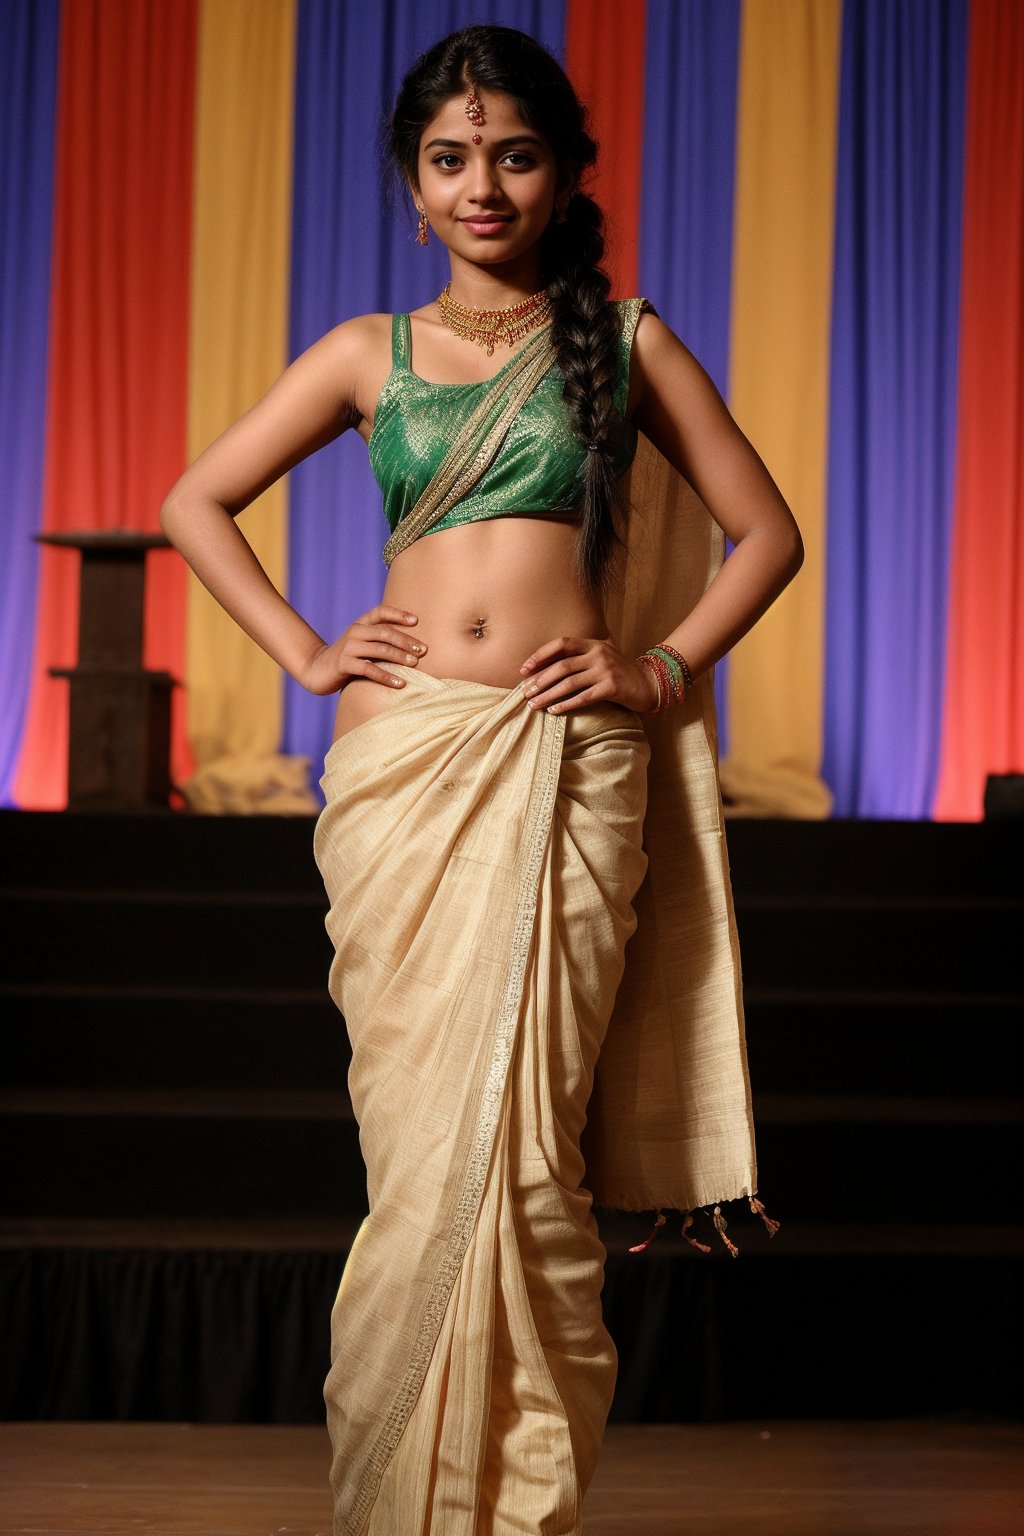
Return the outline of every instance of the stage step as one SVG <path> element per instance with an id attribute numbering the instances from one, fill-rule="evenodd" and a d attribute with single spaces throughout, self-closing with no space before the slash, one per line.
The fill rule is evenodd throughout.
<path id="1" fill-rule="evenodd" d="M 61 982 L 0 983 L 5 1082 L 10 1086 L 163 1087 L 315 1088 L 344 1079 L 351 1056 L 346 1028 L 322 981 L 313 986 L 261 988 Z M 853 1093 L 872 1093 L 883 1083 L 888 1093 L 942 1093 L 950 1084 L 950 1062 L 956 1060 L 956 1090 L 975 1097 L 999 1096 L 1016 1077 L 1024 995 L 1012 993 L 807 990 L 748 985 L 745 995 L 748 1053 L 755 1090 L 811 1094 L 836 1084 Z"/>
<path id="2" fill-rule="evenodd" d="M 224 817 L 163 813 L 133 815 L 0 811 L 0 883 L 22 891 L 40 888 L 139 892 L 144 891 L 323 894 L 313 857 L 314 817 Z"/>
<path id="3" fill-rule="evenodd" d="M 344 1081 L 351 1055 L 344 1021 L 327 993 L 325 976 L 316 985 L 304 987 L 119 986 L 112 981 L 103 984 L 53 983 L 0 984 L 0 1006 L 7 1049 L 6 1083 L 20 1087 L 44 1084 L 82 1088 L 118 1087 L 215 1088 L 228 1083 L 238 1088 L 313 1089 Z"/>
<path id="4" fill-rule="evenodd" d="M 70 1250 L 79 1248 L 147 1252 L 347 1253 L 357 1233 L 362 1217 L 96 1217 L 0 1218 L 0 1250 Z M 964 1259 L 1024 1258 L 1024 1229 L 962 1221 L 910 1224 L 887 1219 L 864 1226 L 848 1222 L 786 1222 L 784 1242 L 780 1232 L 770 1239 L 759 1221 L 740 1226 L 728 1205 L 729 1229 L 741 1247 L 741 1257 L 755 1257 L 783 1265 L 795 1256 L 863 1256 L 870 1248 L 874 1257 L 954 1255 Z M 595 1214 L 607 1252 L 624 1255 L 650 1235 L 652 1223 L 646 1214 L 596 1209 Z M 695 1249 L 681 1235 L 681 1223 L 670 1216 L 654 1240 L 658 1252 L 670 1250 L 691 1262 L 726 1261 L 731 1257 L 717 1237 L 708 1256 Z M 706 1242 L 710 1235 L 705 1227 L 700 1234 Z"/>
<path id="5" fill-rule="evenodd" d="M 48 1087 L 0 1090 L 0 1162 L 10 1174 L 4 1207 L 9 1216 L 265 1216 L 361 1216 L 365 1211 L 365 1177 L 354 1118 L 344 1090 L 81 1089 Z M 1015 1163 L 1022 1113 L 1018 1099 L 830 1094 L 754 1094 L 762 1196 L 772 1216 L 794 1221 L 883 1219 L 895 1198 L 907 1221 L 932 1222 L 969 1213 L 972 1222 L 996 1222 L 1013 1213 L 1017 1197 Z"/>
<path id="6" fill-rule="evenodd" d="M 886 1093 L 940 1094 L 953 1084 L 958 1092 L 978 1099 L 1003 1094 L 1007 1086 L 1019 1081 L 1020 1027 L 1024 1012 L 1024 996 L 1017 993 L 873 991 L 859 989 L 818 991 L 750 985 L 744 992 L 750 1070 L 755 1089 L 794 1093 L 818 1093 L 823 1085 L 840 1084 L 851 1093 L 874 1093 L 884 1086 Z"/>
<path id="7" fill-rule="evenodd" d="M 322 892 L 210 891 L 202 886 L 202 870 L 196 870 L 197 889 L 171 892 L 56 888 L 0 889 L 0 924 L 11 950 L 5 971 L 8 982 L 38 986 L 58 979 L 92 987 L 186 986 L 194 987 L 301 987 L 326 977 L 332 952 L 323 921 L 327 906 Z"/>
<path id="8" fill-rule="evenodd" d="M 93 890 L 0 887 L 0 921 L 9 949 L 5 983 L 37 986 L 60 979 L 91 987 L 305 987 L 326 976 L 332 952 L 323 922 L 327 907 L 322 892 Z M 1024 925 L 1024 901 L 1007 898 L 911 898 L 759 897 L 738 889 L 736 907 L 745 981 L 750 987 L 966 992 L 983 987 L 989 994 L 1020 991 L 1019 944 Z"/>
<path id="9" fill-rule="evenodd" d="M 165 814 L 117 816 L 0 810 L 0 846 L 3 852 L 2 883 L 22 890 L 40 886 L 115 890 L 192 890 L 201 870 L 203 889 L 281 892 L 320 890 L 313 856 L 314 817 L 211 817 Z M 752 820 L 736 818 L 727 822 L 729 857 L 736 890 L 770 896 L 941 895 L 1021 898 L 1024 823 L 1011 821 L 964 824 L 882 821 L 828 821 Z"/>
<path id="10" fill-rule="evenodd" d="M 865 897 L 942 897 L 1020 900 L 1022 893 L 1021 855 L 1024 851 L 1024 821 L 957 823 L 839 820 L 825 821 L 727 820 L 729 858 L 736 891 L 764 897 L 834 897 L 845 901 Z"/>

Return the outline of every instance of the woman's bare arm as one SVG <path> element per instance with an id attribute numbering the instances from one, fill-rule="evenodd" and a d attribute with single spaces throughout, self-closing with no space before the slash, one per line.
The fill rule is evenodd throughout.
<path id="1" fill-rule="evenodd" d="M 334 691 L 352 674 L 390 683 L 391 679 L 365 655 L 407 662 L 409 641 L 392 626 L 416 621 L 394 609 L 376 609 L 335 642 L 325 642 L 275 588 L 235 521 L 238 514 L 294 465 L 372 413 L 379 387 L 381 315 L 344 321 L 302 353 L 259 400 L 196 458 L 167 494 L 160 511 L 160 526 L 205 586 L 245 632 L 296 679 L 316 694 Z"/>
<path id="2" fill-rule="evenodd" d="M 676 335 L 655 316 L 645 312 L 638 324 L 633 347 L 638 396 L 633 420 L 690 484 L 735 546 L 697 604 L 668 636 L 651 637 L 652 645 L 663 639 L 683 654 L 695 676 L 713 664 L 751 628 L 795 576 L 803 561 L 803 546 L 796 520 L 760 457 L 730 415 L 713 381 Z"/>

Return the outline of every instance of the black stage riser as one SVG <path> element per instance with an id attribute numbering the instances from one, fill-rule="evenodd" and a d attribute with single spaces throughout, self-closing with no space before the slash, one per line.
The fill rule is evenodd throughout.
<path id="1" fill-rule="evenodd" d="M 325 989 L 332 955 L 310 819 L 0 814 L 2 1121 L 3 1208 L 0 1212 L 0 1313 L 8 1325 L 0 1413 L 11 1417 L 320 1420 L 330 1306 L 365 1199 L 365 1174 L 346 1092 L 348 1037 Z M 772 1241 L 749 1211 L 726 1211 L 743 1257 L 732 1261 L 702 1215 L 712 1257 L 697 1255 L 667 1228 L 642 1257 L 624 1251 L 649 1233 L 651 1216 L 597 1212 L 609 1253 L 604 1310 L 621 1355 L 614 1418 L 697 1418 L 1019 1411 L 1012 1360 L 1024 1271 L 1015 1173 L 1019 1143 L 1023 824 L 733 822 L 727 827 L 743 958 L 761 1198 L 784 1228 Z"/>
<path id="2" fill-rule="evenodd" d="M 0 811 L 1 883 L 19 890 L 45 886 L 112 890 L 322 892 L 312 854 L 314 818 L 73 815 Z M 758 821 L 738 819 L 728 822 L 729 857 L 737 891 L 765 896 L 879 896 L 1021 897 L 1024 822 L 965 824 L 882 821 Z"/>
<path id="3" fill-rule="evenodd" d="M 7 981 L 35 984 L 72 981 L 80 985 L 227 987 L 296 987 L 325 982 L 332 952 L 323 924 L 323 899 L 298 895 L 289 900 L 240 892 L 212 895 L 200 888 L 175 897 L 134 893 L 29 891 L 0 897 L 0 923 L 12 949 L 5 973 Z"/>
<path id="4" fill-rule="evenodd" d="M 320 1089 L 344 1081 L 351 1055 L 344 1022 L 323 987 L 255 992 L 177 988 L 54 987 L 45 983 L 39 986 L 0 985 L 7 1085 L 22 1086 L 214 1088 L 229 1082 L 238 1088 Z M 746 999 L 748 1053 L 755 1091 L 784 1093 L 907 1094 L 935 1095 L 955 1090 L 984 1098 L 1004 1095 L 1018 1072 L 1022 1009 L 1021 1000 L 966 994 L 922 998 L 891 993 L 786 994 L 784 1001 L 750 987 Z"/>
<path id="5" fill-rule="evenodd" d="M 323 899 L 298 894 L 287 900 L 260 894 L 210 894 L 202 889 L 179 896 L 62 891 L 21 891 L 0 895 L 0 927 L 10 948 L 4 981 L 36 984 L 70 979 L 82 985 L 256 987 L 311 987 L 325 979 L 332 952 L 323 925 Z M 983 989 L 990 994 L 1020 989 L 1021 907 L 1007 900 L 903 906 L 881 901 L 837 904 L 824 900 L 754 902 L 740 898 L 736 904 L 745 982 L 750 986 L 954 992 Z"/>
<path id="6" fill-rule="evenodd" d="M 987 1262 L 968 1257 L 805 1257 L 799 1266 L 760 1254 L 752 1247 L 739 1258 L 683 1259 L 653 1247 L 644 1256 L 609 1255 L 602 1308 L 620 1357 L 612 1421 L 715 1421 L 744 1418 L 884 1418 L 935 1413 L 1020 1415 L 1019 1384 L 1006 1362 L 1019 1357 L 1022 1259 Z M 329 1317 L 343 1265 L 343 1252 L 299 1253 L 175 1252 L 36 1249 L 0 1257 L 0 1311 L 19 1320 L 0 1375 L 0 1417 L 7 1419 L 125 1419 L 203 1422 L 323 1422 L 322 1388 L 329 1362 Z"/>
<path id="7" fill-rule="evenodd" d="M 144 1115 L 6 1115 L 0 1133 L 0 1163 L 7 1171 L 5 1215 L 21 1217 L 222 1217 L 355 1216 L 365 1213 L 365 1176 L 359 1154 L 356 1124 L 339 1105 L 338 1119 L 153 1113 Z M 763 1198 L 771 1214 L 783 1220 L 832 1225 L 838 1218 L 861 1222 L 999 1222 L 1018 1218 L 1018 1122 L 994 1111 L 990 1122 L 975 1118 L 962 1123 L 815 1118 L 803 1124 L 760 1122 L 757 1139 Z"/>

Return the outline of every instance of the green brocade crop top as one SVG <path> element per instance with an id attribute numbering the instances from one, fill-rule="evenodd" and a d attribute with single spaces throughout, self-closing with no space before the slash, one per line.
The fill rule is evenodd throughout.
<path id="1" fill-rule="evenodd" d="M 442 385 L 426 381 L 410 370 L 411 342 L 409 314 L 392 315 L 392 370 L 380 393 L 368 446 L 370 463 L 383 495 L 383 508 L 392 533 L 416 504 L 481 395 L 510 367 L 517 353 L 490 380 Z M 564 378 L 557 364 L 552 364 L 521 408 L 494 459 L 468 495 L 429 528 L 429 532 L 506 515 L 566 511 L 574 508 L 587 452 L 570 431 L 568 409 L 562 397 Z M 622 321 L 614 404 L 624 414 L 628 394 L 631 345 L 640 313 L 651 306 L 642 298 L 616 301 Z M 635 455 L 638 433 L 632 424 L 625 421 L 613 464 L 618 477 L 627 472 Z"/>

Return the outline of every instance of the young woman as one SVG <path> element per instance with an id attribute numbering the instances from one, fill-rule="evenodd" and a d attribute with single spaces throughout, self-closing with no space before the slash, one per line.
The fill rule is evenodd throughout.
<path id="1" fill-rule="evenodd" d="M 708 1206 L 729 1250 L 718 1202 L 745 1196 L 773 1231 L 757 1193 L 736 946 L 716 773 L 711 667 L 760 616 L 798 570 L 803 552 L 791 511 L 699 364 L 643 299 L 609 302 L 600 211 L 580 181 L 597 156 L 580 104 L 558 63 L 523 33 L 476 25 L 442 40 L 405 77 L 392 118 L 390 150 L 418 211 L 420 241 L 438 237 L 449 250 L 452 280 L 441 296 L 409 315 L 369 314 L 341 323 L 296 360 L 266 395 L 196 460 L 165 499 L 161 524 L 201 579 L 242 626 L 308 690 L 340 696 L 314 849 L 331 899 L 332 989 L 352 1039 L 350 1090 L 367 1168 L 370 1213 L 354 1239 L 332 1316 L 332 1363 L 326 1387 L 337 1533 L 574 1534 L 600 1449 L 618 1363 L 599 1303 L 605 1258 L 591 1204 L 643 1209 Z M 349 427 L 365 438 L 392 530 L 383 602 L 334 638 L 317 635 L 270 584 L 233 518 L 282 473 Z"/>

